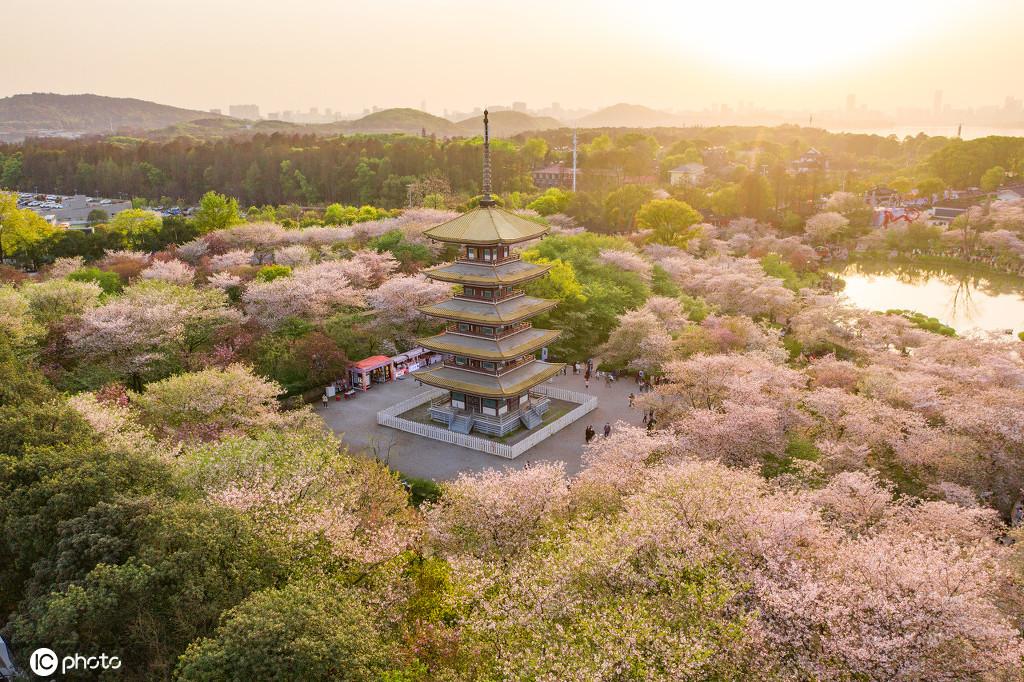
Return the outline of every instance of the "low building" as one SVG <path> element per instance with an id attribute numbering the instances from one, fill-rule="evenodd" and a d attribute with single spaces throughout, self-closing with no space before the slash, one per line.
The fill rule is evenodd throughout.
<path id="1" fill-rule="evenodd" d="M 563 163 L 559 162 L 532 171 L 533 181 L 535 186 L 540 189 L 557 188 L 566 188 L 571 189 L 573 186 L 573 169 L 567 166 Z M 580 171 L 577 168 L 577 177 Z"/>
<path id="2" fill-rule="evenodd" d="M 902 205 L 902 198 L 899 192 L 884 185 L 877 185 L 865 193 L 865 200 L 867 204 L 873 208 L 886 207 L 896 207 Z"/>
<path id="3" fill-rule="evenodd" d="M 791 172 L 798 173 L 823 172 L 829 170 L 829 160 L 827 156 L 815 148 L 811 147 L 799 157 L 790 163 Z"/>
<path id="4" fill-rule="evenodd" d="M 669 171 L 669 181 L 671 186 L 684 185 L 698 185 L 703 178 L 707 168 L 701 163 L 692 162 L 681 165 Z"/>
<path id="5" fill-rule="evenodd" d="M 959 216 L 966 212 L 966 207 L 948 206 L 943 206 L 937 205 L 932 208 L 929 222 L 938 225 L 948 225 Z"/>

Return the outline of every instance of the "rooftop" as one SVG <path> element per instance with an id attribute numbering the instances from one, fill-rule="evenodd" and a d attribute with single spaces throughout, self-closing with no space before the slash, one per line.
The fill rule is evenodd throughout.
<path id="1" fill-rule="evenodd" d="M 547 363 L 539 361 L 533 361 L 499 376 L 477 373 L 458 368 L 443 366 L 437 366 L 414 373 L 414 377 L 425 384 L 444 389 L 470 393 L 479 396 L 496 398 L 517 396 L 548 379 L 560 373 L 563 365 L 559 363 Z"/>
<path id="2" fill-rule="evenodd" d="M 417 340 L 421 345 L 432 350 L 466 356 L 488 361 L 513 359 L 524 355 L 552 342 L 559 336 L 560 331 L 530 328 L 501 339 L 490 339 L 447 332 Z"/>
<path id="3" fill-rule="evenodd" d="M 520 260 L 515 260 L 496 265 L 478 264 L 462 262 L 449 263 L 426 269 L 422 272 L 433 279 L 460 284 L 498 284 L 511 285 L 521 283 L 544 275 L 552 266 L 551 264 L 542 265 Z"/>
<path id="4" fill-rule="evenodd" d="M 425 231 L 426 236 L 437 241 L 471 244 L 512 244 L 539 238 L 549 231 L 548 226 L 537 223 L 495 206 L 481 206 Z"/>
<path id="5" fill-rule="evenodd" d="M 490 303 L 461 299 L 450 299 L 437 304 L 423 306 L 418 309 L 426 315 L 458 321 L 478 322 L 491 325 L 509 324 L 523 320 L 546 311 L 556 306 L 558 301 L 537 298 L 523 295 L 504 300 L 497 303 Z"/>

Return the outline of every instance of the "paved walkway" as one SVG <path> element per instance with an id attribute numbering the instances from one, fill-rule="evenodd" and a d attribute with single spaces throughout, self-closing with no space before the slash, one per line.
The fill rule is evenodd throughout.
<path id="1" fill-rule="evenodd" d="M 628 407 L 628 394 L 636 391 L 636 383 L 627 377 L 606 387 L 604 381 L 591 381 L 589 392 L 585 390 L 583 376 L 570 374 L 552 379 L 550 384 L 597 396 L 600 401 L 596 409 L 553 435 L 513 461 L 377 425 L 376 414 L 379 410 L 430 389 L 410 378 L 386 384 L 376 385 L 369 391 L 361 392 L 348 401 L 332 401 L 325 410 L 318 402 L 315 409 L 324 418 L 326 425 L 339 435 L 353 453 L 364 452 L 367 456 L 380 458 L 393 468 L 407 475 L 437 480 L 451 479 L 463 471 L 482 471 L 488 469 L 522 468 L 528 462 L 561 460 L 565 462 L 567 472 L 572 476 L 580 470 L 585 428 L 590 423 L 600 435 L 606 421 L 614 424 L 619 420 L 640 425 L 642 418 L 642 411 Z"/>

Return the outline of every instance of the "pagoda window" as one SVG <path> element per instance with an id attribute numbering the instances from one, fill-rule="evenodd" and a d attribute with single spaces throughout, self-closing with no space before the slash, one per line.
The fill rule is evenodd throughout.
<path id="1" fill-rule="evenodd" d="M 476 296 L 476 292 L 475 288 L 469 287 L 464 287 L 463 292 L 464 296 L 472 297 Z"/>
<path id="2" fill-rule="evenodd" d="M 482 400 L 482 411 L 486 414 L 494 416 L 497 416 L 497 400 L 486 398 Z"/>
<path id="3" fill-rule="evenodd" d="M 486 336 L 495 336 L 495 329 L 492 327 L 479 327 L 480 332 Z"/>
<path id="4" fill-rule="evenodd" d="M 489 261 L 493 260 L 493 249 L 485 249 L 481 250 L 483 251 L 484 260 Z"/>
<path id="5" fill-rule="evenodd" d="M 476 249 L 473 247 L 467 247 L 467 258 L 471 260 L 476 260 Z"/>
<path id="6" fill-rule="evenodd" d="M 481 363 L 483 369 L 491 371 L 495 371 L 496 367 L 494 362 L 485 361 Z"/>
<path id="7" fill-rule="evenodd" d="M 465 394 L 460 392 L 451 392 L 451 403 L 453 408 L 460 409 L 465 409 Z"/>
<path id="8" fill-rule="evenodd" d="M 455 356 L 455 361 L 457 365 L 461 366 L 465 366 L 467 363 L 467 358 L 463 356 Z"/>
<path id="9" fill-rule="evenodd" d="M 482 293 L 483 293 L 483 297 L 488 299 L 492 298 L 494 293 L 493 290 L 489 289 L 484 289 Z"/>
<path id="10" fill-rule="evenodd" d="M 459 323 L 458 328 L 460 332 L 469 333 L 472 329 L 472 325 L 465 323 Z"/>

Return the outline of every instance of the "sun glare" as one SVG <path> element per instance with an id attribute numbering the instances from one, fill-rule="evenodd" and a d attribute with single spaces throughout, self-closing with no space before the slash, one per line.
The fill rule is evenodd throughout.
<path id="1" fill-rule="evenodd" d="M 854 4 L 803 0 L 780 0 L 776 2 L 727 2 L 678 5 L 672 12 L 674 20 L 660 24 L 669 28 L 664 34 L 674 47 L 732 68 L 782 74 L 798 74 L 845 66 L 881 56 L 927 39 L 929 32 L 951 16 L 962 3 L 956 0 L 939 7 L 932 3 L 892 0 L 863 0 Z M 689 26 L 691 30 L 679 31 L 680 23 Z"/>

